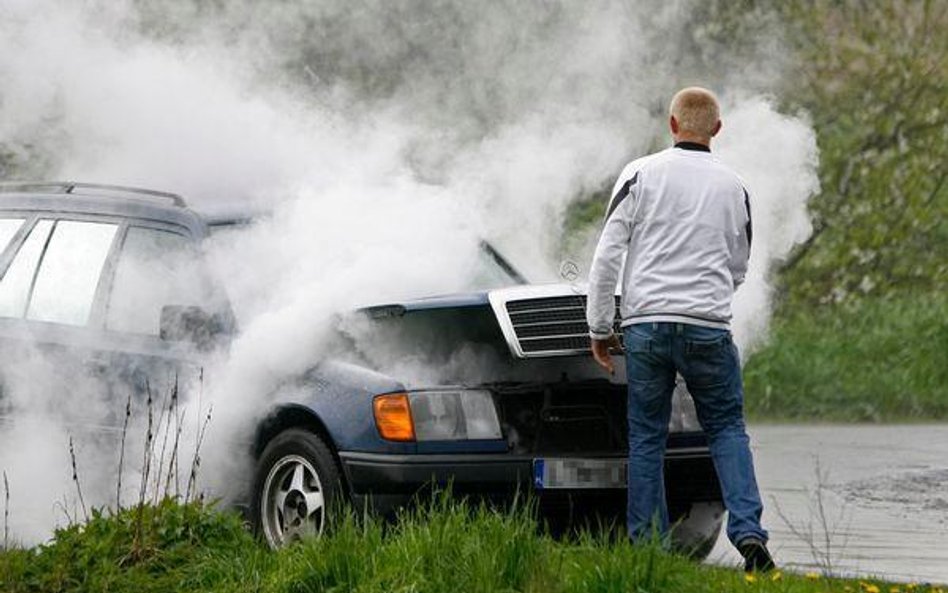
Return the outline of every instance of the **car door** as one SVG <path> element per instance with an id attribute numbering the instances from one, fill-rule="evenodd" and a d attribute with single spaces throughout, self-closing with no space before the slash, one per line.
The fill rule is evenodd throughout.
<path id="1" fill-rule="evenodd" d="M 121 224 L 119 220 L 99 220 L 89 217 L 66 219 L 43 215 L 27 216 L 4 251 L 0 280 L 0 381 L 4 394 L 4 404 L 8 412 L 23 411 L 28 413 L 66 415 L 77 411 L 80 418 L 96 410 L 105 390 L 100 379 L 86 373 L 86 360 L 97 345 L 87 328 L 94 306 L 100 275 L 105 266 Z"/>
<path id="2" fill-rule="evenodd" d="M 226 299 L 206 269 L 198 243 L 185 230 L 174 225 L 143 221 L 130 221 L 124 229 L 112 263 L 103 276 L 103 298 L 98 304 L 96 315 L 106 341 L 111 345 L 109 365 L 112 374 L 121 380 L 117 383 L 136 385 L 136 392 L 149 391 L 154 399 L 171 406 L 170 395 L 190 389 L 200 389 L 201 370 L 207 355 L 208 345 L 191 338 L 200 332 L 175 331 L 172 325 L 181 323 L 181 312 L 199 312 L 203 323 L 217 322 L 218 326 L 212 332 L 226 339 L 233 324 Z"/>
<path id="3" fill-rule="evenodd" d="M 59 416 L 73 425 L 115 427 L 121 424 L 126 401 L 131 397 L 138 408 L 151 399 L 156 412 L 173 394 L 176 383 L 187 384 L 200 370 L 199 354 L 191 344 L 160 339 L 161 312 L 165 304 L 202 305 L 205 280 L 196 276 L 194 240 L 180 227 L 115 218 L 73 215 L 56 217 L 40 214 L 29 216 L 0 218 L 0 232 L 10 236 L 0 266 L 0 376 L 7 416 L 19 409 Z"/>

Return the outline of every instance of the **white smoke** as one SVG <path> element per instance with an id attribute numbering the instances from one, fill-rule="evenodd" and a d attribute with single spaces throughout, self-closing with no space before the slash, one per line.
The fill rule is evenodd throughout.
<path id="1" fill-rule="evenodd" d="M 726 126 L 715 149 L 745 178 L 754 195 L 756 232 L 751 271 L 735 306 L 736 334 L 744 346 L 763 336 L 769 312 L 768 269 L 809 232 L 805 201 L 816 188 L 816 145 L 806 117 L 782 114 L 762 95 L 779 81 L 782 62 L 778 36 L 769 24 L 734 53 L 711 44 L 699 18 L 700 2 L 558 2 L 542 3 L 393 2 L 261 3 L 234 0 L 214 4 L 43 0 L 0 0 L 0 141 L 22 171 L 38 176 L 150 187 L 183 193 L 196 209 L 207 212 L 266 210 L 273 215 L 251 229 L 214 240 L 208 255 L 228 286 L 243 332 L 201 403 L 218 402 L 212 433 L 219 436 L 244 423 L 276 383 L 318 361 L 322 335 L 336 313 L 367 302 L 457 290 L 466 287 L 481 236 L 492 239 L 535 280 L 553 280 L 565 208 L 578 197 L 610 184 L 624 162 L 665 144 L 665 105 L 676 87 L 700 82 L 721 92 Z M 52 503 L 73 491 L 63 437 L 69 418 L 44 413 L 81 392 L 49 392 L 36 385 L 15 404 L 15 427 L 0 434 L 0 466 L 9 472 L 14 533 L 30 542 L 43 538 L 62 516 Z M 212 439 L 206 456 L 219 462 L 230 451 Z M 88 498 L 107 501 L 111 485 Z M 46 434 L 27 428 L 48 425 Z"/>
<path id="2" fill-rule="evenodd" d="M 806 201 L 820 189 L 817 176 L 818 154 L 815 135 L 805 115 L 786 116 L 777 112 L 771 98 L 727 96 L 723 108 L 726 118 L 723 129 L 715 146 L 720 158 L 738 168 L 751 193 L 753 237 L 750 263 L 744 285 L 736 292 L 733 307 L 733 332 L 745 358 L 765 336 L 770 318 L 772 292 L 771 275 L 773 265 L 786 257 L 794 246 L 806 239 L 812 231 Z"/>

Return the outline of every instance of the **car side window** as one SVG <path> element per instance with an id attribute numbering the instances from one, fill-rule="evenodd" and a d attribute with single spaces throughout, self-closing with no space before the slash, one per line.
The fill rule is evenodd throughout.
<path id="1" fill-rule="evenodd" d="M 83 325 L 88 322 L 103 266 L 110 250 L 118 225 L 113 223 L 107 223 L 61 220 L 56 223 L 37 272 L 26 315 L 28 319 L 73 325 Z"/>
<path id="2" fill-rule="evenodd" d="M 0 316 L 7 317 L 20 317 L 24 315 L 35 273 L 36 268 L 46 246 L 53 224 L 52 220 L 40 220 L 35 225 L 7 269 L 0 282 Z"/>
<path id="3" fill-rule="evenodd" d="M 199 253 L 190 239 L 177 233 L 158 229 L 132 226 L 128 229 L 115 272 L 106 318 L 106 328 L 115 331 L 159 336 L 162 307 L 168 305 L 208 307 L 211 299 L 210 284 L 204 271 Z"/>
<path id="4" fill-rule="evenodd" d="M 4 252 L 10 241 L 22 225 L 25 220 L 21 218 L 0 218 L 0 255 Z"/>

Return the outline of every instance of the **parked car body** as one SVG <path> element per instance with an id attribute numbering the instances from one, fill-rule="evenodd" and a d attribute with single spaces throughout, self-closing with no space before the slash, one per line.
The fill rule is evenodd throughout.
<path id="1" fill-rule="evenodd" d="M 485 271 L 493 288 L 372 306 L 342 316 L 331 353 L 298 376 L 286 378 L 271 399 L 253 438 L 254 478 L 242 497 L 255 527 L 272 547 L 324 531 L 335 501 L 347 501 L 386 513 L 406 504 L 433 485 L 451 485 L 452 492 L 503 502 L 527 495 L 535 498 L 541 515 L 557 530 L 591 520 L 624 524 L 627 438 L 626 400 L 621 361 L 616 377 L 605 377 L 589 359 L 583 292 L 574 285 L 531 285 L 487 243 L 483 247 Z M 237 328 L 227 299 L 207 274 L 200 257 L 210 225 L 175 195 L 145 190 L 66 183 L 0 185 L 0 347 L 7 370 L 26 348 L 69 358 L 71 371 L 102 379 L 102 390 L 115 408 L 106 415 L 113 424 L 120 421 L 125 392 L 160 384 L 172 375 L 200 366 L 200 354 L 232 339 Z M 666 460 L 666 488 L 676 544 L 702 557 L 710 551 L 722 523 L 721 496 L 704 435 L 698 430 L 685 388 L 678 386 Z M 428 371 L 409 376 L 404 359 Z"/>

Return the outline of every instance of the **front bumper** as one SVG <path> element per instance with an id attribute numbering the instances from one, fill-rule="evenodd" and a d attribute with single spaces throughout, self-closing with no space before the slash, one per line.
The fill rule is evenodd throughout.
<path id="1" fill-rule="evenodd" d="M 430 493 L 432 487 L 451 487 L 451 493 L 503 505 L 529 497 L 552 534 L 562 534 L 581 528 L 619 527 L 625 524 L 627 489 L 623 487 L 594 489 L 537 489 L 534 484 L 534 456 L 508 454 L 453 454 L 397 455 L 356 452 L 340 452 L 340 458 L 353 502 L 360 509 L 368 508 L 387 515 L 409 504 L 420 494 Z M 706 446 L 668 448 L 665 457 L 665 487 L 670 521 L 675 525 L 671 542 L 680 551 L 702 560 L 710 553 L 721 529 L 724 512 L 717 476 Z M 600 456 L 585 455 L 587 459 L 625 460 L 622 455 Z"/>
<path id="2" fill-rule="evenodd" d="M 625 488 L 568 490 L 539 490 L 533 485 L 534 456 L 507 454 L 458 454 L 398 455 L 355 452 L 340 452 L 340 458 L 351 494 L 358 505 L 367 503 L 382 514 L 409 502 L 414 495 L 433 486 L 450 486 L 454 494 L 477 496 L 498 501 L 510 499 L 516 494 L 530 493 L 540 504 L 541 509 L 566 505 L 574 508 L 584 500 L 600 508 L 620 507 L 624 510 L 626 494 Z M 716 474 L 707 449 L 703 447 L 668 449 L 665 458 L 665 474 L 666 494 L 670 512 L 687 508 L 694 503 L 712 503 L 722 501 Z M 622 460 L 622 455 L 573 455 L 569 457 Z"/>

